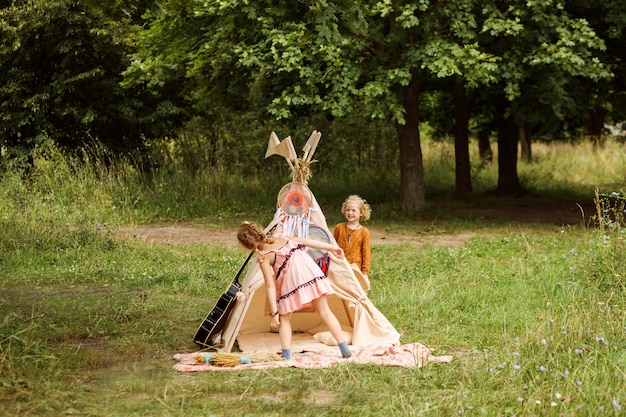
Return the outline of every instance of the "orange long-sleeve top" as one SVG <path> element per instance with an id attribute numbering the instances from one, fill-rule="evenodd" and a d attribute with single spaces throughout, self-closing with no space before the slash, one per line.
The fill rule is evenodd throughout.
<path id="1" fill-rule="evenodd" d="M 371 242 L 370 231 L 362 225 L 355 230 L 349 229 L 346 223 L 340 223 L 335 226 L 333 233 L 334 237 L 338 244 L 344 251 L 345 256 L 349 263 L 353 263 L 357 265 L 363 274 L 369 276 L 371 265 Z"/>

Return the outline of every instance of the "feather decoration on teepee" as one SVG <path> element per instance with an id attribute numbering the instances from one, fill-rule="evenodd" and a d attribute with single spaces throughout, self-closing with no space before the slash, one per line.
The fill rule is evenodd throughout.
<path id="1" fill-rule="evenodd" d="M 286 137 L 283 141 L 279 141 L 279 140 L 275 132 L 271 132 L 265 156 L 267 158 L 272 155 L 278 155 L 283 156 L 291 168 L 292 172 L 296 170 L 296 166 L 293 166 L 295 162 L 297 166 L 297 155 L 290 136 Z"/>
<path id="2" fill-rule="evenodd" d="M 306 161 L 311 161 L 313 155 L 315 151 L 321 137 L 321 132 L 314 130 L 307 141 L 303 148 L 304 155 L 302 159 Z"/>
<path id="3" fill-rule="evenodd" d="M 289 165 L 292 172 L 292 176 L 293 182 L 301 183 L 306 185 L 312 176 L 310 166 L 313 163 L 318 161 L 311 159 L 314 153 L 321 137 L 321 132 L 314 130 L 307 141 L 303 148 L 303 156 L 298 158 L 290 136 L 280 141 L 275 132 L 271 132 L 265 156 L 267 158 L 272 155 L 278 155 L 283 156 Z"/>

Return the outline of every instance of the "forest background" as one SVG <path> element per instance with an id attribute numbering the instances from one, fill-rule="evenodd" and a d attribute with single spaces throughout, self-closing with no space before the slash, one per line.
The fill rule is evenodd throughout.
<path id="1" fill-rule="evenodd" d="M 28 164 L 33 150 L 48 142 L 70 152 L 93 146 L 133 158 L 139 165 L 150 162 L 164 166 L 170 158 L 184 159 L 188 171 L 220 170 L 254 177 L 268 169 L 259 156 L 264 145 L 259 139 L 271 131 L 300 140 L 316 129 L 324 133 L 326 145 L 318 156 L 322 173 L 358 173 L 378 182 L 384 174 L 398 176 L 397 194 L 404 213 L 417 213 L 427 204 L 420 127 L 429 126 L 428 137 L 454 141 L 455 196 L 468 199 L 474 193 L 468 143 L 474 137 L 485 160 L 493 155 L 491 139 L 497 144 L 498 194 L 512 196 L 523 191 L 517 168 L 519 142 L 524 160 L 532 161 L 532 141 L 603 141 L 606 125 L 617 126 L 626 118 L 624 36 L 626 5 L 618 0 L 597 4 L 585 0 L 500 2 L 486 0 L 398 2 L 299 1 L 295 2 L 110 0 L 97 2 L 60 0 L 56 1 L 6 1 L 0 8 L 1 31 L 0 62 L 0 125 L 3 168 Z"/>
<path id="2" fill-rule="evenodd" d="M 624 32 L 626 6 L 623 2 L 551 1 L 366 2 L 294 1 L 33 1 L 0 1 L 0 402 L 3 415 L 412 415 L 619 415 L 626 401 L 623 392 L 626 315 L 624 311 L 624 192 L 626 155 L 619 127 L 624 120 Z M 171 371 L 171 354 L 195 349 L 191 336 L 242 260 L 242 252 L 226 238 L 241 220 L 269 221 L 279 188 L 290 178 L 285 161 L 263 160 L 270 132 L 291 136 L 298 148 L 314 129 L 323 132 L 310 185 L 332 224 L 341 220 L 339 204 L 351 192 L 364 195 L 375 212 L 368 225 L 376 236 L 371 298 L 402 334 L 402 342 L 422 341 L 438 354 L 453 354 L 454 362 L 415 370 L 360 366 L 302 372 L 295 370 L 245 374 L 181 375 Z M 164 232 L 155 240 L 140 239 L 157 221 Z M 202 239 L 172 239 L 174 232 Z"/>

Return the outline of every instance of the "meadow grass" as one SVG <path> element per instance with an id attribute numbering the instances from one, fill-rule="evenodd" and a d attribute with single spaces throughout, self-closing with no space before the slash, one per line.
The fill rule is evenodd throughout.
<path id="1" fill-rule="evenodd" d="M 184 180 L 182 175 L 139 172 L 128 162 L 92 164 L 94 156 L 69 161 L 56 154 L 42 155 L 29 180 L 6 174 L 0 182 L 0 399 L 0 416 L 172 416 L 279 415 L 320 416 L 406 415 L 567 416 L 622 415 L 626 400 L 623 388 L 626 375 L 624 290 L 626 282 L 624 215 L 624 191 L 618 187 L 623 170 L 605 167 L 623 159 L 619 146 L 591 153 L 570 150 L 582 160 L 554 162 L 569 147 L 552 152 L 546 144 L 546 157 L 538 157 L 537 166 L 520 168 L 522 178 L 538 190 L 551 187 L 590 198 L 598 187 L 594 225 L 524 225 L 454 217 L 430 211 L 423 220 L 402 218 L 390 191 L 362 183 L 354 184 L 359 193 L 375 195 L 377 219 L 372 226 L 423 236 L 449 230 L 480 232 L 461 247 L 374 245 L 370 298 L 402 334 L 402 343 L 422 342 L 437 354 L 453 355 L 454 361 L 412 369 L 366 365 L 346 365 L 320 370 L 279 369 L 247 372 L 179 373 L 172 370 L 172 354 L 196 350 L 191 337 L 242 261 L 244 253 L 234 246 L 157 244 L 114 238 L 117 225 L 156 220 L 191 220 L 229 227 L 246 217 L 270 218 L 275 196 L 282 183 L 268 184 L 277 178 L 261 178 L 246 186 L 240 178 L 216 176 Z M 449 189 L 449 151 L 438 145 L 424 151 L 432 176 L 441 168 L 439 190 Z M 351 186 L 324 178 L 315 190 L 318 199 L 339 204 Z M 485 191 L 493 182 L 492 167 L 474 167 L 484 176 Z M 270 188 L 269 198 L 253 186 Z M 394 181 L 387 175 L 382 188 Z M 242 187 L 248 198 L 241 203 Z"/>

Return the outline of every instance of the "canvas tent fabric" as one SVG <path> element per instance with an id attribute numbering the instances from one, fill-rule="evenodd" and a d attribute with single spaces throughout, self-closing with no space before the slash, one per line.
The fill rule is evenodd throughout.
<path id="1" fill-rule="evenodd" d="M 340 259 L 331 254 L 328 277 L 336 294 L 329 297 L 329 305 L 345 331 L 351 336 L 351 346 L 383 345 L 400 345 L 400 335 L 386 317 L 374 305 L 368 297 L 369 281 L 344 258 Z M 221 343 L 220 351 L 230 352 L 237 341 L 241 350 L 244 339 L 248 342 L 245 351 L 267 349 L 267 340 L 271 340 L 270 347 L 279 346 L 279 335 L 271 332 L 269 312 L 264 287 L 264 279 L 258 263 L 253 259 L 241 283 L 241 288 L 236 297 L 235 305 L 220 335 Z M 323 239 L 335 244 L 333 234 L 328 229 L 325 216 L 313 194 L 306 184 L 293 182 L 285 185 L 279 194 L 274 220 L 266 229 L 266 234 L 273 228 L 273 235 L 296 236 Z M 323 330 L 321 319 L 312 309 L 293 313 L 291 321 L 294 334 L 294 342 L 304 337 L 303 345 L 306 350 L 325 349 L 324 345 L 314 338 L 311 330 Z M 255 340 L 264 340 L 256 347 Z M 304 201 L 298 201 L 298 197 L 304 197 Z"/>

